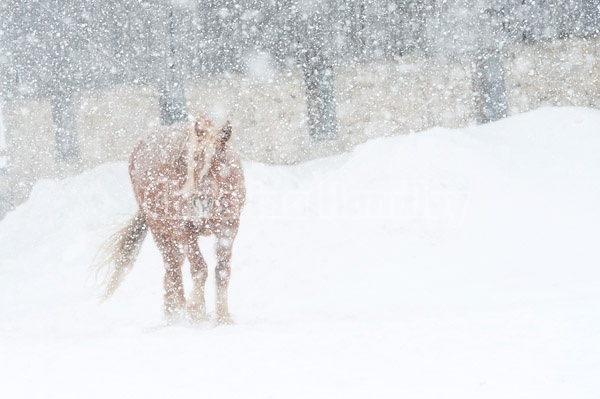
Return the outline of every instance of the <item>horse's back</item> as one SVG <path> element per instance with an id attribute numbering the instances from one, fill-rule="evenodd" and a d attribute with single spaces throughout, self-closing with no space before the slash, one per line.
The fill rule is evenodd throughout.
<path id="1" fill-rule="evenodd" d="M 130 176 L 136 200 L 142 213 L 154 231 L 161 229 L 162 225 L 180 224 L 190 212 L 189 200 L 175 194 L 178 188 L 185 182 L 185 163 L 183 154 L 186 138 L 189 133 L 190 123 L 183 123 L 159 128 L 151 132 L 141 139 L 130 156 L 129 169 Z"/>

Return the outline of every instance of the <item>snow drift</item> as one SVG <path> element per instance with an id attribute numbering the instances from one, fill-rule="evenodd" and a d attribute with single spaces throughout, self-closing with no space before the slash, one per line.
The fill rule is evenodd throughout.
<path id="1" fill-rule="evenodd" d="M 230 303 L 235 325 L 215 328 L 211 325 L 165 327 L 162 322 L 162 261 L 151 239 L 145 243 L 135 267 L 113 299 L 101 305 L 90 264 L 103 239 L 136 211 L 125 163 L 107 164 L 70 179 L 38 182 L 29 200 L 0 222 L 0 391 L 5 398 L 155 397 L 394 398 L 471 398 L 592 398 L 599 391 L 600 281 L 600 111 L 580 108 L 545 108 L 488 125 L 455 130 L 437 128 L 422 133 L 370 141 L 351 153 L 285 168 L 247 163 L 248 200 L 234 251 Z M 210 267 L 214 267 L 211 239 L 200 241 Z M 209 289 L 206 305 L 215 307 Z"/>

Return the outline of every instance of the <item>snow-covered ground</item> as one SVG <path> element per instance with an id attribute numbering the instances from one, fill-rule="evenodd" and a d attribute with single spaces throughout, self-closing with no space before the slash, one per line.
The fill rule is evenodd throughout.
<path id="1" fill-rule="evenodd" d="M 229 326 L 162 325 L 162 261 L 151 239 L 146 242 L 135 267 L 113 299 L 101 305 L 90 263 L 103 240 L 136 210 L 124 163 L 107 164 L 70 179 L 38 182 L 29 200 L 0 222 L 0 396 L 7 398 L 331 398 L 597 398 L 600 386 L 600 111 L 580 108 L 545 108 L 488 125 L 455 130 L 437 128 L 421 133 L 370 141 L 347 154 L 287 167 L 245 163 L 249 198 L 234 254 L 230 304 L 236 324 Z M 210 264 L 214 265 L 211 240 L 201 241 Z M 208 293 L 209 307 L 214 307 L 212 284 Z"/>

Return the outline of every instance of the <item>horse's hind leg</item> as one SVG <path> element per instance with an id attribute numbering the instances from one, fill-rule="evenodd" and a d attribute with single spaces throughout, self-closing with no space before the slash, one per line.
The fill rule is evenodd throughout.
<path id="1" fill-rule="evenodd" d="M 174 320 L 182 316 L 185 308 L 185 300 L 183 284 L 182 267 L 184 260 L 184 249 L 174 240 L 164 236 L 156 237 L 157 245 L 162 253 L 166 271 L 165 270 L 164 285 L 165 292 L 164 299 L 164 309 L 166 320 Z"/>
<path id="2" fill-rule="evenodd" d="M 190 263 L 192 279 L 193 281 L 193 289 L 187 305 L 188 313 L 193 321 L 201 321 L 206 319 L 206 315 L 205 294 L 204 290 L 208 272 L 206 263 L 200 251 L 197 236 L 192 236 L 188 245 L 188 259 Z"/>

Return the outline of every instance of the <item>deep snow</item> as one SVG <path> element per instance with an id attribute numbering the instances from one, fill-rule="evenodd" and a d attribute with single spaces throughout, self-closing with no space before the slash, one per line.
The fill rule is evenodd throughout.
<path id="1" fill-rule="evenodd" d="M 136 210 L 124 163 L 107 164 L 70 179 L 38 182 L 29 200 L 0 222 L 0 396 L 8 398 L 162 398 L 166 397 L 255 398 L 596 398 L 600 388 L 600 250 L 600 111 L 580 108 L 545 108 L 487 125 L 455 130 L 437 128 L 421 133 L 371 141 L 346 154 L 289 167 L 245 163 L 249 197 L 234 252 L 230 305 L 236 324 L 229 326 L 164 326 L 162 320 L 162 261 L 151 239 L 146 242 L 135 267 L 113 299 L 102 304 L 90 265 L 102 241 Z M 210 265 L 214 265 L 211 240 L 201 241 Z M 214 291 L 209 283 L 208 306 L 214 308 Z"/>

